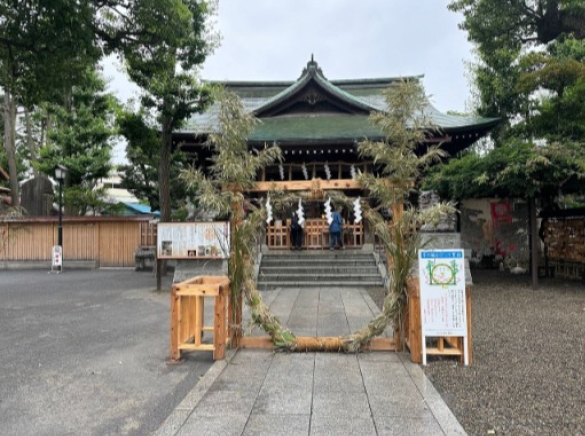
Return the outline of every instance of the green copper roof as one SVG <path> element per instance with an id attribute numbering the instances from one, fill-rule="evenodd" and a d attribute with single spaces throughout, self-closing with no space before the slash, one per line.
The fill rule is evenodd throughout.
<path id="1" fill-rule="evenodd" d="M 287 100 L 306 87 L 309 82 L 314 81 L 314 83 L 332 96 L 362 111 L 368 113 L 375 109 L 360 99 L 355 97 L 342 89 L 336 86 L 325 78 L 317 63 L 312 58 L 304 69 L 300 78 L 293 84 L 265 102 L 260 107 L 256 108 L 254 112 L 259 115 Z"/>
<path id="2" fill-rule="evenodd" d="M 345 141 L 362 140 L 366 138 L 381 138 L 381 132 L 369 123 L 368 116 L 360 115 L 330 114 L 326 115 L 306 116 L 285 116 L 266 118 L 258 125 L 249 140 L 261 142 L 282 141 L 297 141 L 301 142 L 327 140 L 340 140 Z"/>
<path id="3" fill-rule="evenodd" d="M 239 95 L 246 110 L 258 115 L 262 122 L 255 130 L 250 140 L 255 141 L 312 141 L 373 138 L 380 137 L 380 132 L 369 123 L 367 114 L 373 111 L 385 111 L 386 104 L 382 91 L 392 84 L 406 78 L 382 78 L 339 80 L 328 80 L 323 74 L 317 63 L 311 58 L 297 81 L 253 82 L 236 81 L 217 82 Z M 278 112 L 279 107 L 286 108 L 286 103 L 297 96 L 309 85 L 353 110 L 354 114 L 329 112 L 325 113 L 301 113 L 287 114 L 286 111 Z M 489 128 L 497 123 L 498 119 L 449 115 L 441 112 L 429 102 L 425 112 L 431 123 L 449 133 Z M 218 108 L 215 103 L 207 112 L 193 116 L 178 133 L 191 134 L 204 134 L 218 131 Z M 423 76 L 414 76 L 407 79 L 419 79 Z"/>

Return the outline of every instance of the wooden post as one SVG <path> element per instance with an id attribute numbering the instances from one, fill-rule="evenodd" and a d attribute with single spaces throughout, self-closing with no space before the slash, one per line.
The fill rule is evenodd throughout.
<path id="1" fill-rule="evenodd" d="M 194 298 L 189 298 L 189 300 L 193 300 L 193 305 L 191 313 L 195 315 L 193 325 L 196 333 L 194 336 L 194 341 L 195 345 L 201 345 L 202 336 L 203 332 L 204 320 L 204 310 L 205 302 L 204 298 L 196 297 Z"/>
<path id="2" fill-rule="evenodd" d="M 214 322 L 213 326 L 214 330 L 213 339 L 214 343 L 213 358 L 215 360 L 224 359 L 226 347 L 227 321 L 227 294 L 229 291 L 229 285 L 219 285 L 219 295 L 215 297 L 214 312 Z"/>
<path id="3" fill-rule="evenodd" d="M 180 361 L 181 354 L 179 348 L 179 325 L 180 303 L 180 297 L 176 296 L 177 288 L 173 285 L 171 292 L 171 314 L 170 337 L 170 345 L 171 343 L 170 355 L 171 361 L 177 362 Z"/>
<path id="4" fill-rule="evenodd" d="M 408 309 L 409 313 L 408 320 L 409 320 L 406 335 L 408 339 L 408 344 L 410 351 L 411 361 L 415 363 L 422 363 L 422 325 L 420 313 L 420 287 L 418 277 L 409 277 L 407 284 L 408 296 Z"/>

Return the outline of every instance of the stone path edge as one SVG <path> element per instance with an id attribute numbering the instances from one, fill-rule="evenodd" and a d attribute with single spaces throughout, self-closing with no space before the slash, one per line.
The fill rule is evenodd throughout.
<path id="1" fill-rule="evenodd" d="M 216 360 L 206 373 L 201 377 L 195 386 L 161 425 L 158 429 L 152 436 L 172 436 L 176 434 L 187 420 L 199 402 L 235 356 L 239 349 L 226 350 L 225 360 Z"/>
<path id="2" fill-rule="evenodd" d="M 403 364 L 406 368 L 416 387 L 423 397 L 429 408 L 445 435 L 452 436 L 469 436 L 460 423 L 426 375 L 420 365 L 414 363 L 399 353 L 399 357 Z"/>

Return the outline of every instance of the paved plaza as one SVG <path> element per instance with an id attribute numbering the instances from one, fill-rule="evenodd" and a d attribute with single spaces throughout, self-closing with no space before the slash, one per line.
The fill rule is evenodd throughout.
<path id="1" fill-rule="evenodd" d="M 169 357 L 170 276 L 164 278 L 165 292 L 155 292 L 156 284 L 153 274 L 128 270 L 67 270 L 62 274 L 51 275 L 45 270 L 0 271 L 0 436 L 110 436 L 143 436 L 152 434 L 198 382 L 213 364 L 210 353 L 190 354 L 183 365 L 169 366 L 165 363 Z"/>
<path id="2" fill-rule="evenodd" d="M 0 290 L 0 435 L 157 435 L 161 436 L 196 435 L 252 435 L 257 436 L 300 435 L 465 435 L 464 431 L 418 365 L 412 364 L 405 353 L 375 352 L 352 355 L 337 353 L 276 353 L 266 350 L 230 350 L 225 360 L 213 362 L 210 352 L 185 353 L 182 365 L 166 365 L 169 355 L 170 277 L 165 278 L 162 292 L 156 292 L 153 274 L 124 270 L 70 271 L 54 275 L 41 271 L 1 271 Z M 298 336 L 344 336 L 366 324 L 378 310 L 366 291 L 358 288 L 282 288 L 263 292 L 265 303 Z M 255 328 L 247 335 L 264 335 Z M 212 316 L 209 304 L 205 316 Z"/>
<path id="3" fill-rule="evenodd" d="M 229 353 L 227 360 L 217 362 L 161 426 L 155 435 L 162 436 L 212 435 L 221 436 L 295 436 L 316 435 L 372 436 L 377 435 L 400 436 L 426 435 L 445 436 L 466 434 L 418 365 L 412 364 L 405 353 L 375 352 L 352 355 L 337 353 L 275 353 L 263 350 L 241 350 Z M 364 325 L 378 310 L 364 289 L 305 288 L 301 289 L 287 288 L 263 293 L 266 302 L 280 319 L 298 335 L 336 336 L 345 335 Z M 262 333 L 253 331 L 247 334 L 257 335 Z"/>

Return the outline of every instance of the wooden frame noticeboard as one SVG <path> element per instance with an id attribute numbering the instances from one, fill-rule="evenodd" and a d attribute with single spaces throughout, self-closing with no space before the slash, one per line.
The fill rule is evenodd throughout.
<path id="1" fill-rule="evenodd" d="M 229 258 L 230 246 L 229 248 L 230 234 L 229 222 L 159 222 L 157 226 L 157 259 L 225 259 Z"/>
<path id="2" fill-rule="evenodd" d="M 463 358 L 465 366 L 469 364 L 468 334 L 464 252 L 460 249 L 452 249 L 450 250 L 420 250 L 418 258 L 420 286 L 420 304 L 422 331 L 422 364 L 426 364 L 427 347 L 426 342 L 427 337 L 449 338 L 458 337 L 463 339 Z"/>

